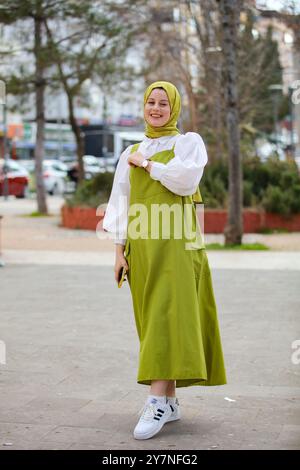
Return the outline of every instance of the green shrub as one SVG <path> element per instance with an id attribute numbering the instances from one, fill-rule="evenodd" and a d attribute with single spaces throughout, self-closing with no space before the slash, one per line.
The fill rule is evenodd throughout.
<path id="1" fill-rule="evenodd" d="M 279 213 L 287 216 L 296 213 L 300 213 L 300 184 L 295 184 L 297 185 L 288 186 L 284 189 L 279 187 L 270 185 L 266 190 L 262 200 L 262 205 L 266 211 L 275 213 Z"/>
<path id="2" fill-rule="evenodd" d="M 253 193 L 253 189 L 252 182 L 250 181 L 244 180 L 243 183 L 243 206 L 246 207 L 250 207 L 252 202 Z"/>
<path id="3" fill-rule="evenodd" d="M 206 207 L 217 208 L 225 208 L 227 204 L 227 196 L 228 174 L 228 170 L 226 165 L 222 162 L 218 162 L 206 166 L 204 172 L 203 176 L 200 183 L 200 188 L 201 194 Z"/>
<path id="4" fill-rule="evenodd" d="M 262 163 L 258 157 L 249 157 L 243 160 L 243 207 L 261 207 L 270 212 L 286 215 L 300 212 L 300 184 L 299 171 L 295 162 L 281 162 L 277 157 L 273 157 Z M 200 190 L 206 208 L 213 208 L 226 209 L 228 205 L 228 164 L 223 160 L 206 165 L 200 184 Z M 95 207 L 108 201 L 110 195 L 114 177 L 114 173 L 100 173 L 90 180 L 81 183 L 72 197 L 65 199 L 68 205 L 83 205 L 91 207 Z"/>
<path id="5" fill-rule="evenodd" d="M 284 209 L 283 196 L 282 190 L 278 187 L 270 185 L 271 186 L 268 186 L 262 199 L 262 205 L 266 211 L 271 212 L 278 212 L 283 213 Z"/>
<path id="6" fill-rule="evenodd" d="M 262 163 L 258 157 L 252 157 L 254 158 L 249 158 L 243 161 L 243 174 L 244 182 L 250 182 L 251 184 L 252 194 L 260 198 L 267 187 L 270 179 L 269 170 L 266 165 Z"/>
<path id="7" fill-rule="evenodd" d="M 114 174 L 109 172 L 104 173 L 100 173 L 91 179 L 81 182 L 78 186 L 75 192 L 71 197 L 67 197 L 66 200 L 67 205 L 72 206 L 78 205 L 92 207 L 98 207 L 99 205 L 108 201 L 111 191 L 113 182 Z"/>

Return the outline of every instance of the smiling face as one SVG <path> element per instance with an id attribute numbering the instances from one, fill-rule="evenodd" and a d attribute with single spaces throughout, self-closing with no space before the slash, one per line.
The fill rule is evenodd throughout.
<path id="1" fill-rule="evenodd" d="M 147 100 L 145 104 L 144 111 L 144 118 L 151 126 L 156 127 L 162 127 L 170 120 L 171 110 L 167 94 L 164 89 L 155 88 L 152 91 Z"/>

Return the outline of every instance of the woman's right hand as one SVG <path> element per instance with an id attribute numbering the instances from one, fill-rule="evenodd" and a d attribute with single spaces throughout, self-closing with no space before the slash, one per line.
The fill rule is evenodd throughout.
<path id="1" fill-rule="evenodd" d="M 118 284 L 119 273 L 123 266 L 124 267 L 125 267 L 127 271 L 129 269 L 128 264 L 124 255 L 124 245 L 122 245 L 116 244 L 116 249 L 115 266 L 114 270 L 115 274 L 115 279 Z"/>

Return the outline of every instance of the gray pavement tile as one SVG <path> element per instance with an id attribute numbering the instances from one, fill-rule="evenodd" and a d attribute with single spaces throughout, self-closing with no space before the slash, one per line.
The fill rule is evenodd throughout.
<path id="1" fill-rule="evenodd" d="M 78 426 L 57 426 L 44 436 L 44 439 L 48 441 L 62 442 L 67 443 L 74 442 L 78 442 L 84 444 L 103 445 L 111 438 L 112 432 L 111 428 L 106 429 L 104 425 L 100 428 L 94 428 Z"/>
<path id="2" fill-rule="evenodd" d="M 2 446 L 1 450 L 6 450 L 4 451 L 13 450 L 67 450 L 71 447 L 71 443 L 69 444 L 58 442 L 60 443 L 49 441 L 33 440 L 27 441 L 24 437 L 17 440 L 15 440 L 12 446 Z"/>
<path id="3" fill-rule="evenodd" d="M 1 388 L 0 419 L 8 435 L 0 434 L 1 438 L 6 440 L 12 436 L 14 448 L 84 448 L 181 449 L 296 448 L 298 444 L 300 366 L 291 363 L 292 341 L 298 338 L 299 286 L 298 271 L 226 270 L 212 270 L 228 380 L 228 384 L 218 387 L 197 386 L 177 389 L 183 416 L 181 422 L 169 423 L 155 438 L 141 442 L 134 439 L 132 433 L 138 419 L 137 413 L 143 405 L 150 388 L 136 383 L 139 348 L 128 287 L 121 290 L 115 289 L 111 268 L 98 266 L 11 265 L 0 271 L 1 295 L 1 338 L 7 344 L 7 365 L 0 365 L 0 384 Z M 226 401 L 227 396 L 235 402 Z"/>
<path id="4" fill-rule="evenodd" d="M 282 428 L 282 430 L 278 438 L 278 444 L 283 447 L 287 446 L 291 446 L 298 447 L 298 450 L 300 450 L 300 424 L 296 425 L 297 424 L 284 424 Z M 298 418 L 298 423 L 300 423 L 300 421 Z"/>
<path id="5" fill-rule="evenodd" d="M 36 397 L 36 392 L 31 393 L 27 390 L 15 390 L 15 387 L 13 387 L 13 392 L 7 389 L 6 387 L 2 386 L 1 391 L 1 397 L 0 416 L 2 416 L 2 413 L 5 412 L 9 413 L 11 416 L 15 409 L 21 408 L 31 401 Z M 0 420 L 1 422 L 1 417 Z"/>
<path id="6" fill-rule="evenodd" d="M 286 409 L 281 408 L 281 405 L 276 407 L 271 407 L 258 410 L 258 418 L 260 422 L 271 424 L 269 425 L 276 424 L 280 424 L 289 423 L 289 425 L 296 425 L 300 423 L 300 406 L 293 409 L 290 408 Z"/>
<path id="7" fill-rule="evenodd" d="M 72 443 L 68 449 L 69 450 L 89 450 L 93 451 L 100 450 L 107 450 L 109 445 L 110 444 L 100 444 L 94 445 L 90 444 Z M 125 447 L 126 450 L 129 447 Z M 100 461 L 100 456 L 99 459 Z"/>
<path id="8" fill-rule="evenodd" d="M 29 441 L 36 442 L 40 440 L 52 430 L 56 427 L 52 425 L 42 425 L 26 423 L 20 423 L 6 422 L 0 421 L 0 449 L 7 448 L 3 444 L 10 442 L 14 445 L 17 443 L 22 443 L 23 439 L 25 441 Z"/>

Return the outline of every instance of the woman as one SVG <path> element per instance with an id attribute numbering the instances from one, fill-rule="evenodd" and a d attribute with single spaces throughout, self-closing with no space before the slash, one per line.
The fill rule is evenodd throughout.
<path id="1" fill-rule="evenodd" d="M 180 96 L 176 87 L 169 82 L 159 81 L 151 84 L 145 91 L 144 100 L 145 138 L 141 143 L 129 146 L 122 154 L 118 163 L 110 197 L 103 222 L 103 229 L 116 234 L 115 280 L 118 281 L 120 271 L 124 266 L 128 271 L 127 276 L 132 296 L 136 327 L 140 342 L 139 365 L 137 383 L 152 386 L 139 420 L 134 430 L 134 438 L 147 439 L 157 434 L 166 422 L 179 420 L 180 416 L 179 403 L 175 393 L 176 388 L 194 385 L 221 385 L 227 383 L 216 308 L 209 265 L 195 207 L 195 202 L 202 202 L 198 186 L 207 162 L 207 154 L 202 138 L 197 133 L 191 132 L 180 134 L 177 123 L 181 108 Z"/>

